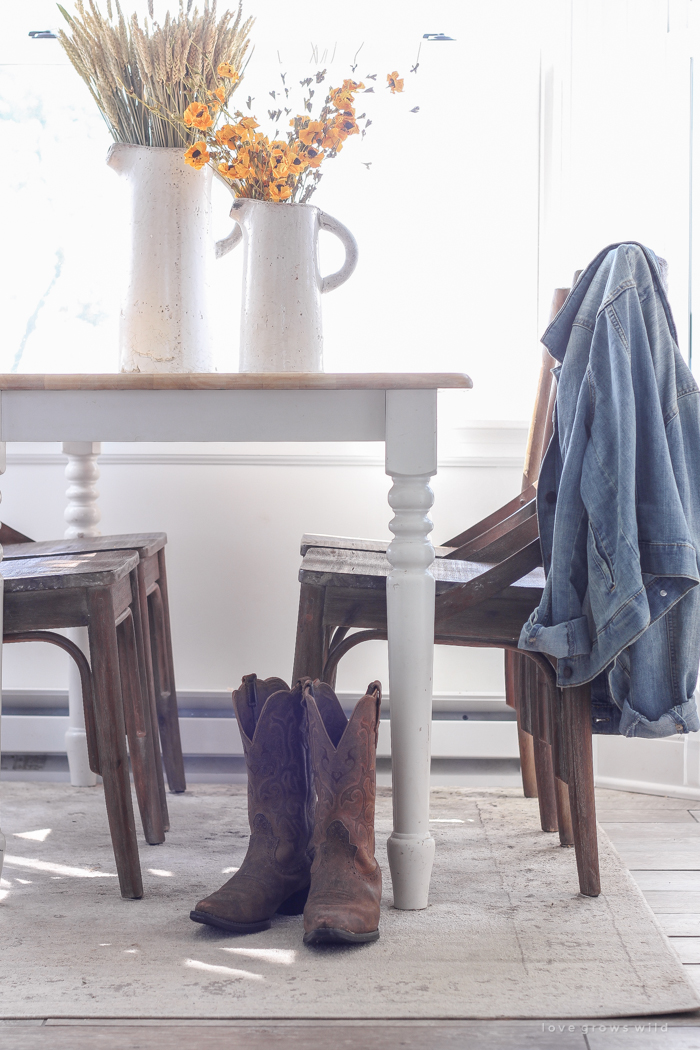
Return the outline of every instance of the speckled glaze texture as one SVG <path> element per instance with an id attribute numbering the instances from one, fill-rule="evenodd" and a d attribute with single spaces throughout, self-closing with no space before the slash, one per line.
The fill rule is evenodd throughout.
<path id="1" fill-rule="evenodd" d="M 357 245 L 351 234 L 341 223 L 312 205 L 276 203 L 239 198 L 232 204 L 231 217 L 240 225 L 244 247 L 243 282 L 239 368 L 240 372 L 318 372 L 323 370 L 323 349 L 321 295 L 339 286 L 352 274 L 357 263 Z M 318 261 L 318 232 L 322 229 L 335 233 L 345 246 L 346 261 L 337 273 L 321 278 Z"/>
<path id="2" fill-rule="evenodd" d="M 213 344 L 210 322 L 210 268 L 216 257 L 225 254 L 213 241 L 211 230 L 211 171 L 208 166 L 199 172 L 184 164 L 182 148 L 147 147 L 116 142 L 109 150 L 106 163 L 127 181 L 130 193 L 130 243 L 127 282 L 120 314 L 120 371 L 125 372 L 208 372 L 214 369 Z"/>

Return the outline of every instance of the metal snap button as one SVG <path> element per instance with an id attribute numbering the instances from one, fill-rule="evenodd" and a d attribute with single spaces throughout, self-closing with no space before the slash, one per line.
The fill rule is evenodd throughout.
<path id="1" fill-rule="evenodd" d="M 660 590 L 660 596 L 665 597 L 667 596 L 667 591 L 665 590 Z"/>
<path id="2" fill-rule="evenodd" d="M 573 672 L 571 667 L 567 665 L 563 668 L 563 672 L 562 673 L 564 678 L 568 679 L 572 676 Z"/>

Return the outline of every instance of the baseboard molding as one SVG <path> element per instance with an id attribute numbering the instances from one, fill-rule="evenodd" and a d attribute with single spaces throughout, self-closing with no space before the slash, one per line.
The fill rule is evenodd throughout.
<path id="1" fill-rule="evenodd" d="M 595 776 L 596 787 L 628 792 L 639 793 L 683 799 L 700 800 L 700 787 L 687 787 L 670 784 L 649 782 L 645 781 L 617 778 L 605 776 Z"/>
<path id="2" fill-rule="evenodd" d="M 433 697 L 433 711 L 438 716 L 459 718 L 463 716 L 509 720 L 514 718 L 513 712 L 506 706 L 504 693 L 498 692 L 434 692 Z M 2 711 L 5 716 L 49 714 L 59 716 L 68 714 L 68 690 L 4 689 L 2 696 Z M 179 690 L 178 695 L 179 717 L 207 717 L 234 718 L 230 690 Z M 362 689 L 340 691 L 336 693 L 345 710 L 349 712 L 362 694 Z M 382 710 L 385 715 L 390 711 L 390 695 L 385 693 L 382 700 Z"/>
<path id="3" fill-rule="evenodd" d="M 518 759 L 517 730 L 515 722 L 490 720 L 457 721 L 441 719 L 432 722 L 432 755 L 438 758 Z M 2 718 L 2 752 L 12 754 L 64 754 L 68 718 L 42 715 L 9 715 Z M 234 718 L 200 717 L 184 717 L 179 720 L 183 752 L 188 755 L 237 756 L 244 754 L 237 723 Z M 390 721 L 384 718 L 380 724 L 379 740 L 377 754 L 383 757 L 390 756 Z"/>

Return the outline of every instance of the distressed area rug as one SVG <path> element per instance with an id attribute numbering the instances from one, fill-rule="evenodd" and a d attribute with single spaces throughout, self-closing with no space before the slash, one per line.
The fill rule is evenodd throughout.
<path id="1" fill-rule="evenodd" d="M 593 900 L 578 895 L 574 853 L 539 830 L 537 801 L 520 798 L 516 789 L 433 789 L 431 819 L 437 846 L 429 909 L 418 913 L 393 910 L 384 843 L 392 827 L 390 790 L 379 789 L 377 824 L 378 856 L 385 878 L 380 941 L 366 946 L 309 948 L 302 945 L 302 917 L 276 917 L 270 931 L 238 938 L 192 923 L 187 914 L 196 901 L 226 880 L 226 870 L 240 865 L 247 843 L 245 787 L 200 785 L 182 796 L 168 796 L 172 829 L 162 847 L 140 846 L 146 896 L 141 901 L 123 901 L 119 896 L 101 789 L 26 783 L 0 784 L 0 811 L 8 845 L 0 900 L 0 1018 L 72 1017 L 201 1018 L 470 1019 L 634 1016 L 692 1010 L 700 1005 L 679 961 L 604 832 L 600 836 L 603 895 Z"/>

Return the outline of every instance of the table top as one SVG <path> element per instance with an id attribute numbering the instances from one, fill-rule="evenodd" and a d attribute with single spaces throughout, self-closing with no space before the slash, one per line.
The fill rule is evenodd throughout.
<path id="1" fill-rule="evenodd" d="M 164 373 L 62 374 L 0 374 L 0 390 L 190 390 L 363 390 L 367 389 L 390 390 L 471 388 L 473 384 L 468 375 L 460 373 L 284 373 L 190 373 L 186 374 Z"/>

